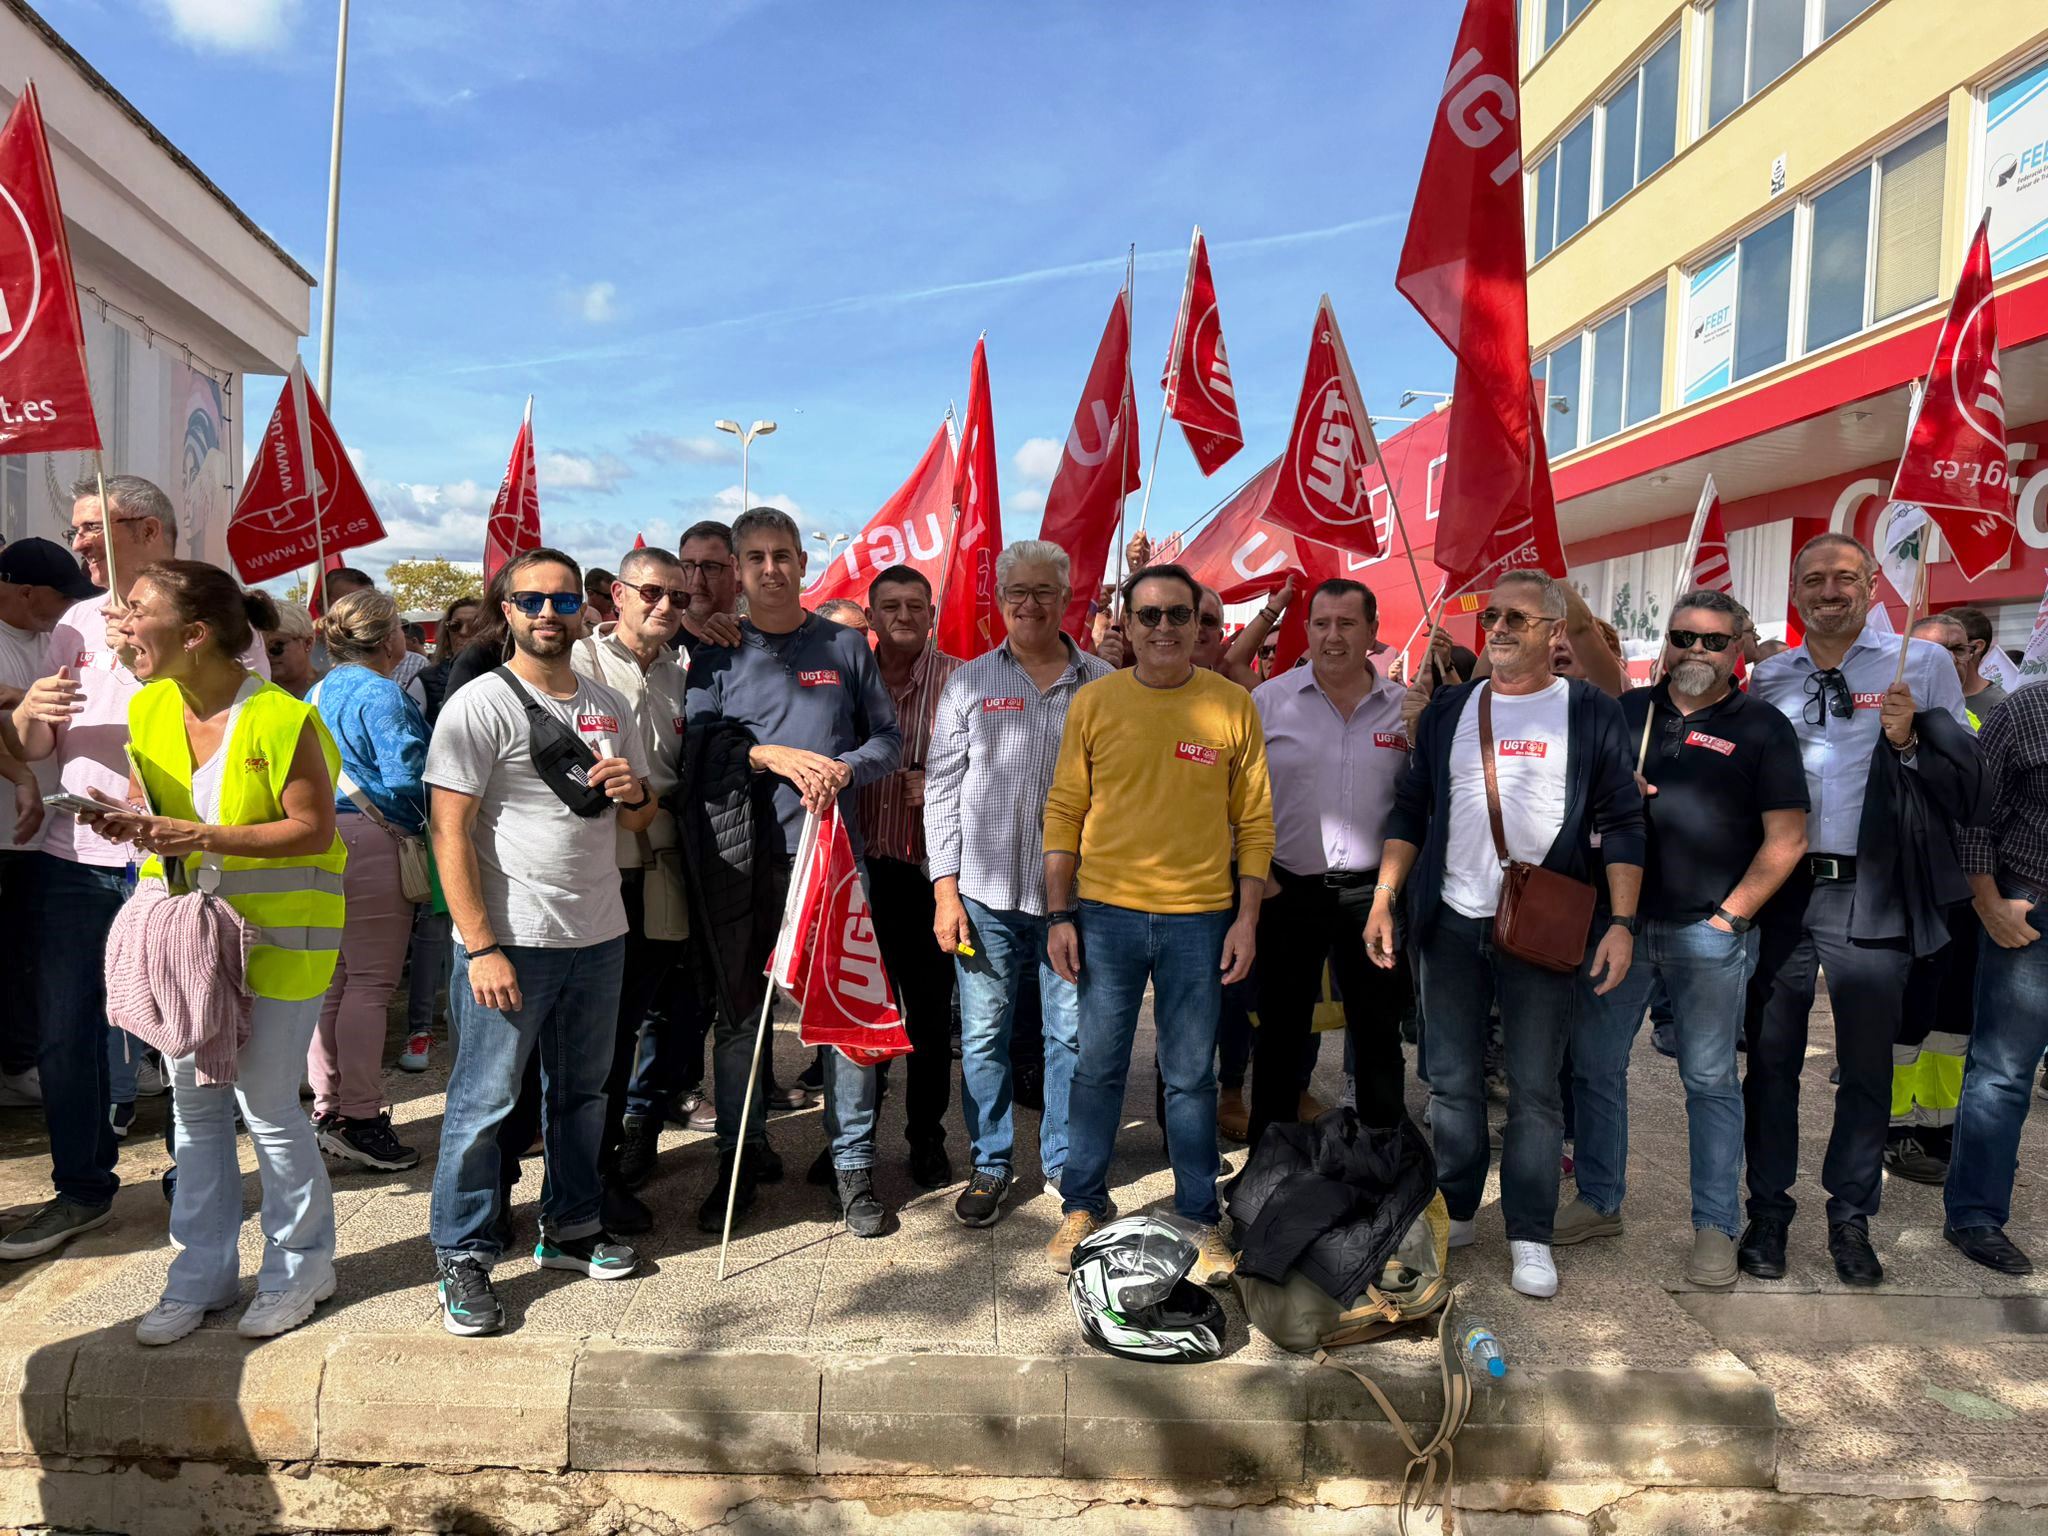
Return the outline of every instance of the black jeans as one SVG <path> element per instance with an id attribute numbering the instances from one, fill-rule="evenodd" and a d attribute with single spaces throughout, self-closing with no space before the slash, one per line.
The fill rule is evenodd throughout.
<path id="1" fill-rule="evenodd" d="M 111 1201 L 119 1184 L 116 1168 L 117 1144 L 110 1125 L 111 1094 L 103 959 L 108 935 L 128 893 L 124 872 L 63 859 L 40 851 L 31 855 L 39 934 L 52 941 L 40 947 L 37 984 L 39 1030 L 38 1064 L 56 1193 L 75 1203 L 99 1208 Z"/>
<path id="2" fill-rule="evenodd" d="M 1271 872 L 1281 889 L 1261 907 L 1257 936 L 1259 1026 L 1253 1033 L 1253 1090 L 1250 1108 L 1250 1144 L 1256 1148 L 1266 1126 L 1295 1120 L 1304 1058 L 1310 1052 L 1313 1011 L 1318 999 L 1325 956 L 1341 996 L 1353 1059 L 1357 1115 L 1367 1126 L 1394 1126 L 1403 1115 L 1405 1065 L 1398 1028 L 1405 992 L 1398 974 L 1372 965 L 1362 939 L 1377 871 L 1343 877 L 1343 885 L 1330 885 L 1322 875 L 1296 875 L 1276 865 Z"/>
<path id="3" fill-rule="evenodd" d="M 1881 1165 L 1890 1112 L 1893 1044 L 1898 1034 L 1911 957 L 1902 943 L 1864 944 L 1851 941 L 1847 932 L 1855 888 L 1853 880 L 1816 881 L 1802 868 L 1789 879 L 1763 911 L 1758 975 L 1770 978 L 1766 1004 L 1750 1030 L 1744 1086 L 1749 1216 L 1791 1220 L 1797 1208 L 1790 1191 L 1798 1172 L 1800 1087 L 1818 967 L 1826 970 L 1834 1019 L 1839 1074 L 1833 1123 L 1822 1169 L 1829 1221 L 1866 1221 L 1879 1209 Z"/>
<path id="4" fill-rule="evenodd" d="M 872 856 L 867 861 L 870 907 L 884 964 L 895 987 L 913 1049 L 906 1063 L 906 1137 L 912 1146 L 943 1145 L 953 1070 L 950 1036 L 955 973 L 954 961 L 940 950 L 933 932 L 935 905 L 931 884 L 919 866 L 890 857 Z"/>
<path id="5" fill-rule="evenodd" d="M 642 1028 L 658 998 L 673 990 L 668 985 L 683 955 L 683 941 L 653 940 L 645 936 L 644 886 L 646 870 L 621 871 L 621 893 L 627 916 L 623 972 L 612 1060 L 606 1082 L 606 1105 L 599 1169 L 608 1178 L 615 1167 L 623 1139 L 623 1126 Z"/>
<path id="6" fill-rule="evenodd" d="M 36 977 L 39 945 L 35 916 L 38 904 L 34 884 L 37 853 L 30 851 L 0 851 L 0 973 L 7 977 L 11 1001 L 0 1019 L 0 1071 L 17 1076 L 37 1066 L 40 1048 L 39 1015 Z"/>

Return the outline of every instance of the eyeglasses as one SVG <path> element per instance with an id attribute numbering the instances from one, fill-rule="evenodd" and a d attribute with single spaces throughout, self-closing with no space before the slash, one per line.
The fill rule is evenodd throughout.
<path id="1" fill-rule="evenodd" d="M 1967 657 L 1972 654 L 1972 645 L 1968 642 L 1945 644 L 1944 648 L 1954 655 L 1961 657 Z"/>
<path id="2" fill-rule="evenodd" d="M 68 534 L 70 544 L 75 547 L 82 542 L 101 538 L 104 533 L 104 524 L 98 520 L 73 525 Z M 148 515 L 118 516 L 112 521 L 118 523 L 133 523 L 149 520 Z"/>
<path id="3" fill-rule="evenodd" d="M 1668 636 L 1671 646 L 1681 650 L 1689 650 L 1697 645 L 1714 654 L 1722 653 L 1736 640 L 1736 636 L 1725 634 L 1672 629 Z"/>
<path id="4" fill-rule="evenodd" d="M 577 614 L 585 604 L 584 594 L 574 592 L 543 593 L 528 591 L 520 591 L 509 594 L 509 601 L 523 614 L 529 617 L 539 617 L 544 607 L 551 607 L 557 617 L 567 617 Z"/>
<path id="5" fill-rule="evenodd" d="M 274 661 L 282 658 L 291 645 L 298 642 L 294 639 L 271 641 L 266 644 L 266 652 L 269 658 Z"/>
<path id="6" fill-rule="evenodd" d="M 1134 610 L 1131 616 L 1141 626 L 1149 629 L 1164 626 L 1178 629 L 1187 627 L 1195 620 L 1196 610 L 1188 604 L 1178 604 L 1168 607 L 1148 606 Z"/>
<path id="7" fill-rule="evenodd" d="M 1224 622 L 1221 616 L 1205 613 L 1200 616 L 1199 624 L 1201 628 L 1205 630 L 1213 629 L 1220 630 Z"/>
<path id="8" fill-rule="evenodd" d="M 729 561 L 710 560 L 702 561 L 679 560 L 677 564 L 681 574 L 686 580 L 693 579 L 713 580 L 720 572 L 731 572 L 734 568 L 734 563 Z"/>
<path id="9" fill-rule="evenodd" d="M 658 607 L 665 596 L 675 606 L 680 607 L 688 604 L 690 596 L 687 592 L 657 584 L 634 585 L 632 589 L 649 608 Z"/>
<path id="10" fill-rule="evenodd" d="M 1010 607 L 1021 608 L 1028 602 L 1044 608 L 1049 608 L 1057 604 L 1062 590 L 1048 585 L 1031 587 L 1013 586 L 1003 589 L 1002 600 Z"/>
<path id="11" fill-rule="evenodd" d="M 1503 626 L 1509 633 L 1520 634 L 1539 624 L 1556 622 L 1542 615 L 1526 614 L 1517 610 L 1489 607 L 1481 612 L 1479 619 L 1480 626 L 1488 632 Z"/>
<path id="12" fill-rule="evenodd" d="M 1837 669 L 1824 669 L 1808 676 L 1805 683 L 1807 698 L 1803 711 L 1805 722 L 1812 726 L 1821 726 L 1829 713 L 1839 719 L 1848 719 L 1854 714 L 1853 703 L 1844 675 Z"/>

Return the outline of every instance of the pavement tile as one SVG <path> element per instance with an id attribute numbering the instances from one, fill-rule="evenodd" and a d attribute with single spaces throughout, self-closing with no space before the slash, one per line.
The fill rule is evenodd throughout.
<path id="1" fill-rule="evenodd" d="M 324 1460 L 504 1466 L 557 1470 L 568 1465 L 568 1416 L 572 1368 L 582 1345 L 576 1341 L 539 1336 L 461 1339 L 437 1331 L 414 1334 L 347 1336 L 331 1344 L 320 1400 L 320 1454 Z"/>
<path id="2" fill-rule="evenodd" d="M 696 1255 L 664 1261 L 655 1273 L 640 1281 L 613 1331 L 620 1341 L 644 1341 L 706 1351 L 781 1348 L 807 1343 L 825 1261 L 822 1244 L 747 1265 L 734 1264 L 722 1283 L 716 1277 L 715 1256 Z"/>
<path id="3" fill-rule="evenodd" d="M 817 1470 L 820 1365 L 807 1355 L 762 1353 L 726 1354 L 596 1346 L 579 1358 L 570 1397 L 570 1459 L 574 1468 L 703 1473 L 806 1474 Z"/>
<path id="4" fill-rule="evenodd" d="M 0 1454 L 19 1455 L 55 1454 L 64 1450 L 66 1429 L 66 1398 L 81 1340 L 74 1337 L 54 1336 L 41 1328 L 10 1328 L 0 1332 L 0 1398 L 12 1404 L 12 1411 L 0 1419 Z"/>
<path id="5" fill-rule="evenodd" d="M 169 1346 L 150 1348 L 137 1344 L 130 1329 L 116 1327 L 80 1340 L 66 1400 L 66 1448 L 72 1456 L 173 1456 L 226 1461 L 299 1461 L 315 1456 L 319 1444 L 317 1407 L 326 1345 L 318 1336 L 296 1333 L 258 1342 L 204 1328 Z"/>
<path id="6" fill-rule="evenodd" d="M 1066 1368 L 1057 1361 L 1010 1360 L 990 1364 L 974 1358 L 921 1356 L 828 1361 L 824 1374 L 819 1424 L 818 1470 L 822 1473 L 916 1473 L 1016 1477 L 1058 1477 L 1065 1457 Z"/>
<path id="7" fill-rule="evenodd" d="M 830 1245 L 810 1331 L 819 1345 L 883 1350 L 906 1348 L 943 1350 L 957 1345 L 995 1347 L 996 1315 L 992 1281 L 993 1256 L 984 1232 L 981 1253 L 959 1256 L 922 1257 L 897 1250 L 894 1241 L 865 1242 L 844 1237 Z"/>

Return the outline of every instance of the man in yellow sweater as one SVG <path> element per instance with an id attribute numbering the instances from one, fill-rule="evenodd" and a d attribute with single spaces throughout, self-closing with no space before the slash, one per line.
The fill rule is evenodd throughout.
<path id="1" fill-rule="evenodd" d="M 1047 1249 L 1056 1272 L 1068 1272 L 1073 1246 L 1114 1216 L 1107 1185 L 1140 1006 L 1151 981 L 1177 1214 L 1201 1229 L 1194 1279 L 1213 1285 L 1228 1280 L 1235 1261 L 1218 1233 L 1217 1089 L 1213 1061 L 1222 986 L 1248 974 L 1274 839 L 1262 726 L 1247 691 L 1193 663 L 1201 592 L 1191 575 L 1179 565 L 1160 565 L 1131 576 L 1123 593 L 1135 664 L 1078 691 L 1068 713 L 1044 823 L 1048 958 L 1057 973 L 1078 984 L 1079 1056 L 1068 1109 L 1070 1146 L 1061 1187 L 1066 1218 Z M 1232 849 L 1237 862 L 1238 909 L 1232 918 Z"/>

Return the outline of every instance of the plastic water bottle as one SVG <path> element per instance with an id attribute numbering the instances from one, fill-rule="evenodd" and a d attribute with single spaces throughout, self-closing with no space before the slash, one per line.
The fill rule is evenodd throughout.
<path id="1" fill-rule="evenodd" d="M 1506 1377 L 1507 1363 L 1501 1343 L 1493 1332 L 1482 1324 L 1472 1324 L 1465 1327 L 1461 1336 L 1460 1346 L 1469 1368 L 1475 1373 L 1482 1371 L 1488 1380 L 1498 1381 Z"/>

